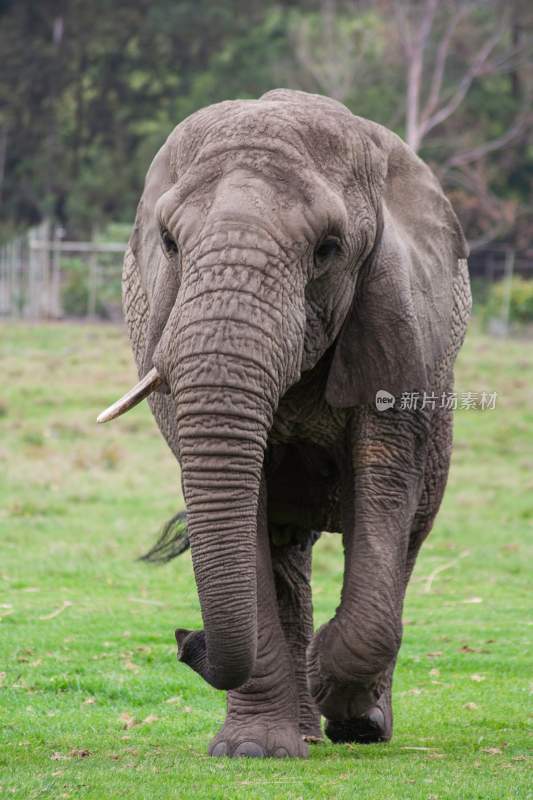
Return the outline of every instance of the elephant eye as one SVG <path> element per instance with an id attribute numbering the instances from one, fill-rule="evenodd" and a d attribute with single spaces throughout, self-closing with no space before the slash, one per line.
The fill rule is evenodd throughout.
<path id="1" fill-rule="evenodd" d="M 172 236 L 168 230 L 163 228 L 161 231 L 161 240 L 163 248 L 165 253 L 168 257 L 172 257 L 177 254 L 178 250 L 177 244 Z"/>
<path id="2" fill-rule="evenodd" d="M 340 255 L 342 250 L 340 240 L 336 237 L 328 236 L 319 243 L 314 252 L 315 264 L 318 266 L 322 266 L 333 257 Z"/>

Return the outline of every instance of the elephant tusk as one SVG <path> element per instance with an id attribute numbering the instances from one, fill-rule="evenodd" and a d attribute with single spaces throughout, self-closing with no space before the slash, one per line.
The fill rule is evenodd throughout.
<path id="1" fill-rule="evenodd" d="M 97 419 L 97 423 L 104 423 L 116 418 L 128 411 L 148 396 L 162 384 L 163 382 L 155 366 L 131 389 L 118 400 L 100 413 Z"/>

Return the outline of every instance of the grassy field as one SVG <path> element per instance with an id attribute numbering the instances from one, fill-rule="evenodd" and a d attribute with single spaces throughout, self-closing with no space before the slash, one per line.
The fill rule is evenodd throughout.
<path id="1" fill-rule="evenodd" d="M 175 660 L 174 626 L 201 627 L 189 554 L 163 568 L 148 567 L 134 560 L 152 541 L 161 523 L 181 505 L 175 463 L 161 440 L 145 404 L 110 426 L 96 427 L 95 414 L 131 385 L 135 373 L 123 330 L 111 326 L 0 325 L 2 385 L 0 391 L 0 798 L 151 798 L 317 798 L 479 800 L 533 797 L 527 773 L 528 680 L 526 651 L 531 630 L 527 541 L 531 533 L 533 491 L 532 412 L 533 356 L 530 342 L 500 342 L 472 334 L 459 359 L 457 390 L 498 392 L 496 410 L 458 410 L 456 417 L 456 443 L 448 493 L 435 528 L 420 557 L 405 606 L 405 633 L 395 681 L 395 734 L 391 744 L 367 746 L 315 745 L 307 762 L 208 759 L 205 747 L 224 717 L 224 697 Z M 315 548 L 314 592 L 316 625 L 330 618 L 338 599 L 342 567 L 340 537 L 323 536 Z"/>

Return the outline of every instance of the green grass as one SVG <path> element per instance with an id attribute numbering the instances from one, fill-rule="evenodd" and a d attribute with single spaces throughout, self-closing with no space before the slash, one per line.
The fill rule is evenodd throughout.
<path id="1" fill-rule="evenodd" d="M 145 404 L 110 426 L 95 426 L 96 414 L 130 385 L 135 375 L 124 331 L 115 327 L 5 324 L 0 327 L 2 386 L 0 393 L 0 798 L 151 798 L 355 798 L 359 800 L 533 798 L 527 781 L 528 641 L 528 536 L 531 532 L 533 485 L 531 344 L 522 341 L 502 342 L 471 334 L 459 360 L 458 391 L 498 391 L 496 411 L 458 410 L 456 417 L 456 444 L 448 492 L 436 525 L 419 559 L 404 611 L 406 626 L 394 690 L 395 734 L 391 744 L 368 746 L 315 745 L 307 762 L 208 759 L 207 743 L 224 718 L 224 697 L 175 660 L 174 626 L 200 627 L 200 616 L 189 554 L 163 568 L 150 568 L 133 560 L 152 542 L 158 526 L 181 505 L 176 467 Z M 342 568 L 340 537 L 324 536 L 315 548 L 314 591 L 316 625 L 330 618 L 338 600 Z"/>

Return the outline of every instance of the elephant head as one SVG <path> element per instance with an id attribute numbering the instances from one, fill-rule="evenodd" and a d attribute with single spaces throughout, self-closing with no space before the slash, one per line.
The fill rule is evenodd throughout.
<path id="1" fill-rule="evenodd" d="M 264 455 L 268 436 L 281 397 L 323 358 L 329 369 L 325 396 L 330 405 L 348 407 L 373 401 L 377 388 L 396 394 L 429 388 L 438 366 L 448 357 L 453 279 L 465 247 L 457 220 L 432 173 L 396 135 L 376 124 L 353 116 L 345 107 L 329 99 L 280 89 L 253 101 L 224 102 L 195 113 L 176 128 L 156 156 L 148 173 L 124 267 L 124 306 L 140 375 L 144 379 L 117 411 L 155 390 L 149 399 L 160 428 L 180 462 L 194 568 L 206 633 L 182 635 L 182 657 L 219 689 L 240 686 L 252 672 L 256 648 L 256 521 Z"/>

